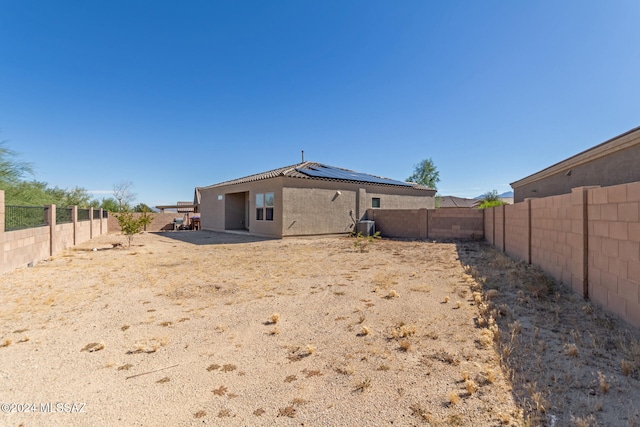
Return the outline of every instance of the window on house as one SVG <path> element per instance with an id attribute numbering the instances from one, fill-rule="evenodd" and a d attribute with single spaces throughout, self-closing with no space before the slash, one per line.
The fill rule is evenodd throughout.
<path id="1" fill-rule="evenodd" d="M 380 198 L 372 198 L 372 208 L 380 208 L 381 204 L 380 202 Z"/>
<path id="2" fill-rule="evenodd" d="M 260 193 L 256 195 L 256 220 L 264 220 L 264 194 Z"/>
<path id="3" fill-rule="evenodd" d="M 274 207 L 274 193 L 270 192 L 272 193 L 266 193 L 265 196 L 265 219 L 268 221 L 273 221 Z"/>
<path id="4" fill-rule="evenodd" d="M 274 215 L 274 192 L 268 193 L 260 193 L 256 194 L 256 220 L 260 220 L 273 221 Z"/>

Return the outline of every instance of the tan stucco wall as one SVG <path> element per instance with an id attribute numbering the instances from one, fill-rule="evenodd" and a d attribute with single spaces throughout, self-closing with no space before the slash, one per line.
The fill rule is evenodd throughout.
<path id="1" fill-rule="evenodd" d="M 238 197 L 238 202 L 242 195 L 232 196 L 235 194 L 248 192 L 249 208 L 249 231 L 254 234 L 275 237 L 282 237 L 282 178 L 278 177 L 253 182 L 212 188 L 204 188 L 200 189 L 201 199 L 200 211 L 202 229 L 206 230 L 221 231 L 227 229 L 241 229 L 242 225 L 227 216 L 236 214 L 236 218 L 240 218 L 241 214 L 237 209 L 225 208 L 228 195 L 232 194 L 231 198 Z M 255 195 L 259 193 L 270 193 L 274 193 L 274 221 L 256 220 Z M 218 196 L 222 196 L 222 200 L 218 200 Z M 236 203 L 238 209 L 241 207 Z"/>
<path id="2" fill-rule="evenodd" d="M 355 219 L 356 201 L 356 191 L 343 189 L 343 190 L 315 188 L 289 188 L 283 188 L 283 195 L 286 201 L 282 211 L 284 227 L 283 236 L 318 234 L 349 233 L 353 229 L 354 222 L 351 213 Z M 341 193 L 337 196 L 337 190 Z"/>
<path id="3" fill-rule="evenodd" d="M 367 218 L 367 209 L 371 208 L 373 198 L 380 198 L 381 208 L 394 209 L 413 209 L 435 207 L 435 191 L 418 190 L 408 187 L 407 188 L 356 183 L 301 179 L 295 178 L 282 178 L 284 182 L 283 196 L 285 205 L 283 211 L 283 236 L 348 233 L 353 230 L 355 221 Z"/>
<path id="4" fill-rule="evenodd" d="M 572 188 L 587 186 L 609 186 L 640 181 L 640 130 L 622 136 L 604 146 L 600 146 L 575 157 L 579 159 L 584 156 L 588 161 L 579 161 L 572 158 L 551 167 L 547 170 L 539 172 L 544 176 L 537 180 L 537 174 L 512 184 L 515 202 L 521 202 L 527 198 L 538 198 L 571 193 Z M 615 152 L 613 148 L 605 149 L 608 145 L 614 146 L 617 144 L 621 147 Z M 590 154 L 591 150 L 595 154 Z"/>
<path id="5" fill-rule="evenodd" d="M 418 190 L 408 187 L 397 187 L 377 185 L 283 177 L 277 177 L 247 183 L 200 189 L 201 203 L 202 228 L 208 230 L 218 230 L 231 229 L 226 217 L 230 211 L 225 212 L 225 199 L 228 194 L 248 192 L 250 205 L 249 231 L 254 234 L 277 237 L 301 235 L 313 235 L 346 233 L 352 230 L 354 221 L 366 218 L 366 209 L 371 208 L 372 198 L 377 197 L 381 199 L 381 207 L 402 209 L 435 208 L 435 190 Z M 274 221 L 256 221 L 255 206 L 255 194 L 273 192 L 275 197 Z M 223 196 L 223 200 L 218 200 L 219 195 Z"/>

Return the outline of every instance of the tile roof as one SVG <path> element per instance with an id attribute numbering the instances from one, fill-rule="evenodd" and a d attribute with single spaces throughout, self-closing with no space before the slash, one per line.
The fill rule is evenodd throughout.
<path id="1" fill-rule="evenodd" d="M 298 164 L 283 167 L 264 172 L 243 177 L 199 188 L 212 188 L 257 181 L 276 177 L 280 176 L 307 179 L 347 182 L 363 182 L 380 185 L 403 186 L 426 190 L 429 188 L 413 183 L 408 183 L 368 174 L 361 173 L 346 169 L 334 167 L 315 162 L 306 161 Z M 344 178 L 337 178 L 326 176 L 315 176 L 318 170 L 323 170 L 325 169 L 339 172 Z M 348 178 L 350 174 L 353 178 Z"/>
<path id="2" fill-rule="evenodd" d="M 474 208 L 478 206 L 482 201 L 477 199 L 471 199 L 463 198 L 452 196 L 441 196 L 439 204 L 439 208 Z"/>

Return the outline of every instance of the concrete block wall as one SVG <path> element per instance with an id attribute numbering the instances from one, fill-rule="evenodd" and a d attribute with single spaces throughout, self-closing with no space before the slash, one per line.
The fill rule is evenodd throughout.
<path id="1" fill-rule="evenodd" d="M 367 209 L 367 219 L 375 221 L 376 231 L 380 231 L 383 237 L 424 239 L 477 238 L 484 238 L 484 219 L 482 210 L 462 208 L 458 209 Z"/>
<path id="2" fill-rule="evenodd" d="M 55 254 L 74 246 L 74 228 L 75 228 L 73 223 L 67 223 L 65 224 L 58 224 L 53 227 L 54 231 L 51 238 L 51 253 Z"/>
<path id="3" fill-rule="evenodd" d="M 33 228 L 3 233 L 5 238 L 4 242 L 2 267 L 0 273 L 6 272 L 20 266 L 32 265 L 50 256 L 50 230 L 49 226 Z"/>
<path id="4" fill-rule="evenodd" d="M 420 224 L 420 209 L 395 210 L 387 209 L 367 209 L 367 219 L 375 221 L 376 230 L 386 237 L 399 238 L 427 238 L 427 234 L 426 223 L 427 219 L 426 214 L 426 208 L 424 211 L 424 226 L 422 230 Z"/>
<path id="5" fill-rule="evenodd" d="M 462 208 L 457 209 L 437 209 L 428 211 L 428 238 L 441 239 L 455 238 L 474 239 L 482 239 L 484 236 L 484 210 Z"/>
<path id="6" fill-rule="evenodd" d="M 76 224 L 75 235 L 75 239 L 74 244 L 78 244 L 82 243 L 91 239 L 92 235 L 92 225 L 90 221 L 87 220 L 83 221 L 77 221 Z"/>
<path id="7" fill-rule="evenodd" d="M 505 238 L 504 240 L 505 232 L 505 206 L 497 206 L 499 207 L 492 208 L 494 217 L 494 245 L 498 248 L 503 251 L 505 250 Z"/>
<path id="8" fill-rule="evenodd" d="M 571 204 L 571 195 L 563 195 L 531 200 L 531 221 L 532 225 L 531 238 L 531 263 L 540 267 L 561 283 L 571 284 L 571 267 L 569 261 L 571 257 L 571 247 L 568 242 L 567 235 L 571 230 L 571 219 L 569 215 Z M 509 245 L 511 240 L 509 235 Z"/>
<path id="9" fill-rule="evenodd" d="M 588 192 L 588 276 L 588 291 L 591 299 L 617 314 L 630 323 L 640 327 L 640 182 L 630 184 L 594 189 Z"/>
<path id="10" fill-rule="evenodd" d="M 56 254 L 63 250 L 90 238 L 108 232 L 107 219 L 95 219 L 92 226 L 91 221 L 77 221 L 77 211 L 75 207 L 72 216 L 73 222 L 66 224 L 56 224 L 55 219 L 56 205 L 48 206 L 47 213 L 48 225 L 44 226 L 6 232 L 4 227 L 5 213 L 4 192 L 0 190 L 0 250 L 2 250 L 0 273 L 4 273 L 19 267 L 33 265 L 40 261 Z"/>
<path id="11" fill-rule="evenodd" d="M 505 235 L 509 236 L 508 244 L 506 245 L 505 250 L 510 256 L 527 262 L 531 262 L 531 256 L 530 252 L 531 244 L 530 199 L 523 203 L 504 206 L 505 226 L 504 224 Z"/>
<path id="12" fill-rule="evenodd" d="M 484 232 L 485 240 L 494 246 L 495 238 L 494 230 L 495 228 L 495 220 L 494 209 L 484 209 Z"/>
<path id="13" fill-rule="evenodd" d="M 492 208 L 485 213 L 485 227 L 492 217 L 494 228 L 494 242 L 487 235 L 486 240 L 515 258 L 523 260 L 540 267 L 556 279 L 584 297 L 590 299 L 636 327 L 640 327 L 640 182 L 606 187 L 575 187 L 570 194 L 527 200 L 512 206 Z M 528 211 L 530 225 L 529 252 L 530 256 L 528 261 L 524 226 Z"/>
<path id="14" fill-rule="evenodd" d="M 146 231 L 150 232 L 169 231 L 174 230 L 173 222 L 174 218 L 184 218 L 184 214 L 173 212 L 167 212 L 163 213 L 153 213 L 153 218 L 151 224 L 147 227 Z M 110 214 L 108 220 L 108 229 L 112 232 L 120 232 L 121 229 L 114 214 Z M 136 217 L 142 214 L 139 213 L 134 213 L 135 218 Z M 194 215 L 191 213 L 190 217 Z M 107 234 L 106 232 L 102 234 Z"/>

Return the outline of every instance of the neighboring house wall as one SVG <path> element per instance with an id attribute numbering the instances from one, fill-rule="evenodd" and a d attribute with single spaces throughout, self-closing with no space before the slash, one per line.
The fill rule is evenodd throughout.
<path id="1" fill-rule="evenodd" d="M 383 237 L 423 239 L 451 239 L 455 238 L 468 239 L 481 239 L 484 235 L 484 216 L 482 210 L 463 208 L 451 208 L 447 209 L 371 209 L 367 210 L 367 218 L 374 221 L 376 230 L 380 232 Z"/>
<path id="2" fill-rule="evenodd" d="M 579 294 L 589 298 L 635 326 L 640 328 L 640 182 L 606 187 L 584 187 L 573 189 L 571 194 L 528 200 L 506 208 L 506 215 L 499 214 L 504 207 L 489 208 L 485 216 L 485 224 L 489 221 L 492 210 L 495 220 L 495 232 L 504 227 L 504 246 L 497 237 L 494 244 L 498 248 L 506 247 L 506 252 L 515 258 L 527 261 L 527 254 L 531 254 L 529 263 L 539 266 L 560 282 L 570 287 Z M 530 235 L 528 248 L 526 248 L 526 233 Z"/>
<path id="3" fill-rule="evenodd" d="M 511 184 L 514 191 L 514 202 L 521 202 L 527 198 L 538 198 L 571 193 L 572 188 L 587 186 L 609 186 L 640 181 L 640 128 L 637 128 L 543 170 L 537 173 Z"/>

